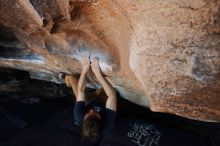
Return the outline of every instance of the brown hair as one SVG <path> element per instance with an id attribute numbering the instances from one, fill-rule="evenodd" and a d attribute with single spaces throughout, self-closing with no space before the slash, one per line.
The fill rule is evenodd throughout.
<path id="1" fill-rule="evenodd" d="M 97 143 L 99 141 L 101 133 L 101 121 L 98 117 L 94 116 L 90 115 L 92 116 L 87 117 L 84 121 L 83 119 L 82 128 L 82 138 L 85 140 L 87 140 L 93 143 Z"/>

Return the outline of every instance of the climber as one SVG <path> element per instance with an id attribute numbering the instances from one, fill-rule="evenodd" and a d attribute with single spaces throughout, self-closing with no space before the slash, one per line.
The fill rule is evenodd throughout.
<path id="1" fill-rule="evenodd" d="M 102 75 L 101 70 L 99 66 L 99 61 L 97 58 L 92 60 L 91 65 L 90 62 L 89 58 L 88 56 L 83 58 L 82 67 L 82 69 L 79 80 L 74 76 L 66 76 L 65 79 L 66 84 L 68 87 L 72 87 L 74 93 L 76 98 L 76 104 L 75 102 L 74 112 L 75 124 L 81 127 L 82 134 L 82 138 L 93 143 L 98 143 L 101 138 L 109 134 L 112 129 L 113 128 L 116 117 L 117 105 L 117 98 L 115 89 L 111 86 L 111 85 Z M 91 66 L 91 68 L 93 73 L 102 86 L 107 96 L 106 102 L 102 102 L 105 100 L 98 98 L 94 98 L 89 101 L 86 101 L 86 91 L 85 93 L 86 77 L 87 73 L 90 69 Z"/>

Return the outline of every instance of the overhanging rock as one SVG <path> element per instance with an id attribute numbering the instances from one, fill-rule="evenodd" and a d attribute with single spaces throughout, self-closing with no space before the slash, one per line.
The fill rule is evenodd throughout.
<path id="1" fill-rule="evenodd" d="M 0 65 L 4 67 L 9 67 L 16 68 L 33 72 L 41 72 L 49 74 L 57 74 L 61 73 L 70 74 L 76 74 L 80 73 L 81 67 L 80 63 L 82 58 L 85 54 L 90 54 L 91 58 L 98 57 L 101 63 L 101 68 L 108 79 L 124 98 L 150 109 L 154 111 L 170 113 L 193 119 L 205 121 L 220 121 L 220 6 L 220 1 L 195 0 L 188 2 L 177 0 L 170 1 L 168 0 L 148 1 L 142 0 L 137 1 L 129 0 L 35 0 L 26 1 L 16 0 L 7 1 L 0 0 L 0 22 L 1 26 L 0 45 Z M 95 78 L 90 77 L 91 81 L 96 84 Z"/>

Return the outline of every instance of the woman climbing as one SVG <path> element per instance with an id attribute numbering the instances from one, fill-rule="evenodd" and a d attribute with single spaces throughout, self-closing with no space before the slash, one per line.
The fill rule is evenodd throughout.
<path id="1" fill-rule="evenodd" d="M 66 84 L 68 87 L 72 87 L 74 93 L 76 98 L 76 104 L 75 102 L 74 112 L 75 124 L 82 128 L 82 135 L 83 139 L 87 140 L 94 143 L 98 143 L 101 138 L 109 134 L 113 127 L 115 122 L 116 117 L 117 105 L 117 98 L 115 89 L 111 86 L 111 85 L 103 76 L 101 72 L 99 64 L 99 60 L 96 58 L 92 60 L 91 65 L 90 62 L 89 57 L 83 57 L 82 69 L 79 80 L 78 79 L 77 77 L 73 76 L 66 76 L 65 79 Z M 91 69 L 95 76 L 102 86 L 107 96 L 107 99 L 105 103 L 104 101 L 99 98 L 95 97 L 89 101 L 86 101 L 86 94 L 85 90 L 86 86 L 86 76 L 91 67 Z"/>

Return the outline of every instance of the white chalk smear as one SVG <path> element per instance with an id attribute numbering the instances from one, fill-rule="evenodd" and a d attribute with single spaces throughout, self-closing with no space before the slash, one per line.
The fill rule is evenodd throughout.
<path id="1" fill-rule="evenodd" d="M 5 61 L 14 61 L 25 62 L 39 64 L 44 64 L 44 58 L 41 56 L 34 56 L 33 58 L 29 57 L 31 58 L 0 58 L 0 60 Z"/>
<path id="2" fill-rule="evenodd" d="M 72 57 L 76 59 L 81 63 L 82 63 L 84 55 L 85 56 L 90 56 L 90 63 L 93 59 L 98 58 L 99 60 L 99 64 L 102 71 L 113 71 L 112 68 L 113 67 L 109 64 L 107 63 L 110 63 L 110 57 L 108 55 L 101 52 L 99 52 L 101 51 L 96 49 L 90 50 L 89 50 L 84 47 L 81 48 L 74 51 Z"/>
<path id="3" fill-rule="evenodd" d="M 0 58 L 0 60 L 5 61 L 14 61 L 25 62 L 39 64 L 44 64 L 44 61 L 42 60 L 38 60 L 34 59 L 30 60 L 26 59 L 19 59 L 5 58 Z"/>

